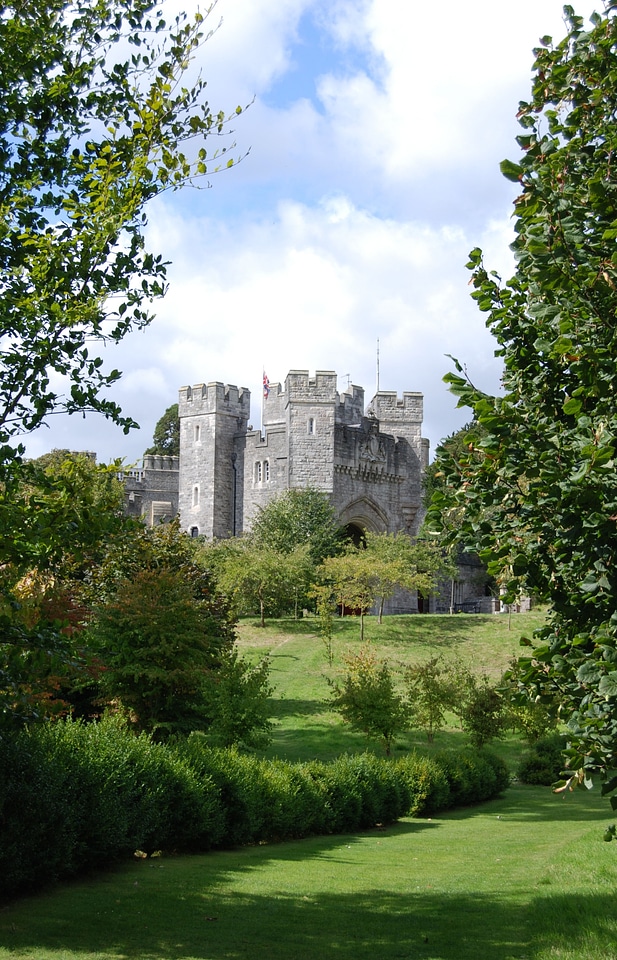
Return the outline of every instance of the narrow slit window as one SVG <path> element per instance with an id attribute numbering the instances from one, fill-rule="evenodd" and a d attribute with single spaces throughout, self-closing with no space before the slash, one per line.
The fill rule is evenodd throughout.
<path id="1" fill-rule="evenodd" d="M 262 464 L 260 460 L 255 463 L 255 482 L 260 483 L 262 480 Z"/>
<path id="2" fill-rule="evenodd" d="M 193 506 L 196 507 L 199 505 L 199 487 L 200 486 L 196 485 L 193 488 Z"/>
<path id="3" fill-rule="evenodd" d="M 196 443 L 200 442 L 200 425 L 196 424 L 194 428 L 194 439 Z"/>
<path id="4" fill-rule="evenodd" d="M 314 435 L 315 433 L 315 418 L 311 417 L 310 417 L 308 421 L 308 434 L 310 435 Z"/>
<path id="5" fill-rule="evenodd" d="M 270 461 L 266 460 L 263 465 L 263 476 L 264 482 L 268 482 L 270 478 L 270 471 L 269 462 Z"/>

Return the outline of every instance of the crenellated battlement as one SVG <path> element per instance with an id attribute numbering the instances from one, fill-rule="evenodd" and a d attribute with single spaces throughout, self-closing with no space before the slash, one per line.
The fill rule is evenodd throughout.
<path id="1" fill-rule="evenodd" d="M 365 392 L 363 388 L 356 385 L 350 385 L 344 392 L 339 395 L 339 401 L 336 413 L 336 423 L 354 424 L 359 423 L 364 416 L 364 402 Z"/>
<path id="2" fill-rule="evenodd" d="M 378 420 L 391 421 L 397 421 L 409 423 L 422 423 L 423 415 L 423 394 L 419 392 L 404 392 L 400 398 L 396 391 L 378 391 L 371 401 L 368 410 L 375 415 Z"/>
<path id="3" fill-rule="evenodd" d="M 250 415 L 250 391 L 246 388 L 215 381 L 207 384 L 197 384 L 193 386 L 182 386 L 179 391 L 179 417 L 186 417 L 217 413 L 224 413 L 248 420 Z"/>
<path id="4" fill-rule="evenodd" d="M 170 456 L 152 455 L 148 454 L 143 457 L 143 471 L 179 471 L 179 457 L 175 456 Z"/>

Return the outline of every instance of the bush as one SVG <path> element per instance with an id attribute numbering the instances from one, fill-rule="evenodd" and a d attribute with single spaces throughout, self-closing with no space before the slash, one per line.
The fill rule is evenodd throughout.
<path id="1" fill-rule="evenodd" d="M 124 729 L 117 720 L 88 725 L 67 721 L 39 726 L 0 743 L 0 893 L 11 893 L 73 875 L 82 868 L 117 861 L 139 849 L 149 852 L 159 849 L 207 849 L 220 841 L 224 821 L 218 792 L 211 779 L 200 777 L 170 751 Z"/>
<path id="2" fill-rule="evenodd" d="M 443 771 L 450 789 L 450 806 L 464 806 L 491 799 L 502 793 L 509 783 L 509 776 L 506 765 L 497 757 L 488 751 L 469 749 L 460 752 L 452 749 L 441 751 L 435 755 L 434 760 Z"/>
<path id="3" fill-rule="evenodd" d="M 396 767 L 397 775 L 403 779 L 407 786 L 410 796 L 410 805 L 407 813 L 412 816 L 427 815 L 445 809 L 450 806 L 450 789 L 448 780 L 443 770 L 434 759 L 413 754 L 396 760 Z"/>
<path id="4" fill-rule="evenodd" d="M 565 758 L 563 754 L 566 747 L 566 738 L 558 734 L 554 734 L 537 740 L 523 758 L 517 772 L 518 779 L 527 784 L 536 785 L 550 785 L 559 780 L 565 765 Z"/>
<path id="5" fill-rule="evenodd" d="M 237 748 L 217 749 L 209 747 L 204 736 L 194 735 L 185 741 L 155 745 L 144 735 L 135 736 L 116 719 L 94 724 L 66 721 L 41 725 L 0 742 L 0 894 L 10 895 L 128 857 L 136 850 L 192 851 L 290 839 L 316 834 L 350 832 L 392 822 L 408 814 L 431 813 L 448 806 L 477 802 L 498 795 L 508 783 L 507 771 L 501 761 L 486 751 L 443 751 L 433 759 L 412 756 L 393 761 L 366 754 L 340 757 L 332 763 L 293 764 L 282 761 L 268 761 L 240 753 Z"/>

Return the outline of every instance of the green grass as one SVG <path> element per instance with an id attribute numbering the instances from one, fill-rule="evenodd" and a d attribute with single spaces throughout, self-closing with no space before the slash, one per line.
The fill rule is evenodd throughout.
<path id="1" fill-rule="evenodd" d="M 331 759 L 343 752 L 357 752 L 367 749 L 366 739 L 343 724 L 339 715 L 330 710 L 326 702 L 331 693 L 326 679 L 341 668 L 343 654 L 360 648 L 358 618 L 335 620 L 333 640 L 335 659 L 333 669 L 328 666 L 325 646 L 319 635 L 319 622 L 313 618 L 271 621 L 263 630 L 254 619 L 242 620 L 239 630 L 239 644 L 243 654 L 253 660 L 268 653 L 271 661 L 271 679 L 274 690 L 272 713 L 275 723 L 273 742 L 265 754 L 293 761 L 302 761 L 315 758 Z M 542 610 L 510 617 L 506 615 L 404 616 L 385 617 L 381 626 L 375 617 L 366 617 L 365 639 L 380 657 L 402 664 L 422 661 L 441 654 L 447 658 L 458 657 L 495 678 L 499 677 L 513 656 L 520 652 L 520 635 L 528 636 L 545 622 Z M 430 751 L 467 742 L 460 730 L 453 726 L 439 734 L 433 747 L 429 749 L 422 731 L 407 731 L 396 740 L 395 755 L 414 749 Z M 498 751 L 512 768 L 517 765 L 523 746 L 518 738 L 510 737 L 498 745 Z"/>
<path id="2" fill-rule="evenodd" d="M 195 856 L 141 860 L 6 906 L 0 913 L 0 960 L 243 960 L 264 955 L 269 960 L 553 960 L 617 960 L 617 916 L 613 906 L 617 880 L 617 844 L 602 842 L 603 827 L 611 819 L 608 803 L 595 791 L 556 796 L 548 789 L 514 784 L 501 800 L 425 820 L 405 820 L 387 829 Z M 267 755 L 298 759 L 366 749 L 364 738 L 350 732 L 326 706 L 328 667 L 315 620 L 276 621 L 262 631 L 250 620 L 242 622 L 240 646 L 248 657 L 271 653 L 277 728 Z M 542 613 L 513 617 L 510 630 L 507 616 L 395 617 L 366 623 L 369 642 L 390 659 L 408 663 L 444 651 L 498 675 L 518 648 L 518 638 L 542 623 Z M 335 651 L 339 666 L 341 653 L 359 646 L 357 620 L 336 622 Z M 397 743 L 399 753 L 417 746 L 428 750 L 423 734 L 410 732 Z M 518 759 L 522 743 L 512 736 L 498 747 L 510 764 Z M 435 749 L 465 741 L 464 734 L 454 727 L 438 735 Z"/>
<path id="3" fill-rule="evenodd" d="M 515 786 L 500 800 L 430 820 L 405 820 L 387 829 L 200 856 L 146 860 L 9 906 L 0 915 L 0 960 L 224 960 L 265 956 L 270 960 L 370 960 L 405 958 L 432 960 L 617 960 L 617 929 L 613 894 L 617 880 L 617 851 L 601 839 L 607 803 L 593 793 L 576 793 L 560 799 L 547 789 Z"/>

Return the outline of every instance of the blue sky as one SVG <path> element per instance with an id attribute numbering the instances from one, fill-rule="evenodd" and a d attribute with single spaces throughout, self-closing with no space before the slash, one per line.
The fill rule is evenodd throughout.
<path id="1" fill-rule="evenodd" d="M 135 463 L 150 444 L 155 423 L 183 385 L 219 380 L 251 389 L 254 427 L 260 424 L 262 367 L 272 382 L 283 381 L 289 369 L 337 370 L 340 390 L 350 381 L 365 387 L 367 403 L 376 384 L 376 346 L 380 343 L 380 387 L 387 390 L 424 392 L 425 434 L 434 445 L 467 420 L 441 381 L 456 355 L 480 388 L 498 391 L 500 371 L 492 340 L 470 296 L 465 261 L 472 246 L 483 247 L 488 265 L 509 276 L 513 185 L 500 176 L 499 161 L 517 156 L 515 115 L 519 101 L 529 95 L 533 49 L 541 35 L 564 36 L 560 0 L 466 0 L 444 0 L 438 5 L 404 0 L 219 0 L 209 21 L 220 26 L 202 50 L 198 65 L 207 81 L 211 106 L 218 111 L 252 103 L 234 124 L 237 156 L 250 151 L 238 166 L 212 178 L 210 190 L 187 190 L 160 198 L 149 208 L 148 246 L 171 262 L 169 294 L 156 305 L 153 325 L 105 352 L 105 363 L 124 372 L 112 396 L 142 427 L 128 435 L 97 417 L 52 417 L 49 425 L 27 439 L 27 453 L 33 457 L 55 447 L 95 450 L 103 463 L 117 457 Z M 574 5 L 584 17 L 602 4 L 584 1 Z"/>

